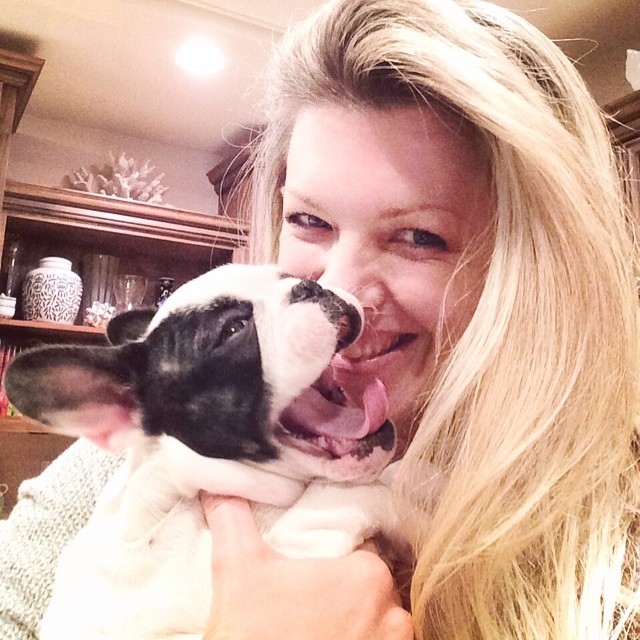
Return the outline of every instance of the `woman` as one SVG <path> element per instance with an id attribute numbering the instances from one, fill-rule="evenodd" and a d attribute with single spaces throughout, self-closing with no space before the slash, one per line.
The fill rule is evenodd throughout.
<path id="1" fill-rule="evenodd" d="M 350 0 L 329 3 L 284 42 L 269 86 L 271 103 L 256 169 L 259 211 L 272 210 L 271 228 L 255 222 L 256 240 L 268 239 L 284 270 L 348 288 L 362 298 L 369 314 L 365 345 L 347 354 L 346 391 L 356 397 L 361 375 L 379 375 L 388 387 L 395 418 L 412 438 L 397 479 L 398 506 L 411 528 L 417 561 L 410 591 L 416 635 L 427 638 L 606 638 L 623 635 L 638 599 L 633 572 L 638 491 L 636 434 L 638 343 L 633 249 L 605 127 L 580 78 L 558 49 L 528 24 L 502 9 L 482 3 L 417 0 Z M 429 464 L 440 470 L 430 478 Z"/>
<path id="2" fill-rule="evenodd" d="M 363 385 L 374 375 L 384 381 L 404 452 L 396 482 L 397 504 L 415 548 L 415 563 L 410 592 L 413 627 L 418 638 L 611 638 L 631 630 L 639 596 L 635 586 L 635 514 L 639 503 L 636 437 L 638 338 L 633 245 L 606 131 L 594 104 L 573 68 L 554 46 L 527 23 L 490 4 L 446 0 L 334 0 L 285 38 L 269 84 L 267 123 L 254 163 L 257 259 L 277 260 L 283 271 L 349 289 L 361 299 L 367 316 L 364 337 L 334 362 L 335 377 L 348 402 L 357 403 Z M 280 557 L 262 544 L 243 502 L 203 498 L 214 541 L 213 571 L 216 591 L 207 638 L 281 637 L 320 638 L 409 638 L 413 634 L 386 567 L 369 547 L 340 560 L 292 561 Z M 78 514 L 84 514 L 93 495 L 69 476 L 72 464 L 86 464 L 86 454 L 76 451 L 27 488 L 33 493 L 73 486 Z M 25 511 L 33 506 L 22 504 L 12 526 L 34 526 Z"/>

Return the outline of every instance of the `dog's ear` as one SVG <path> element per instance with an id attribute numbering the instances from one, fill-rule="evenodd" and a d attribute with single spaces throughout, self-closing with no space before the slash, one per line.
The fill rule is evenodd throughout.
<path id="1" fill-rule="evenodd" d="M 133 343 L 118 347 L 92 347 L 52 346 L 32 349 L 19 354 L 7 370 L 5 384 L 8 398 L 21 413 L 42 423 L 61 433 L 77 437 L 85 437 L 104 449 L 117 452 L 128 445 L 141 430 L 136 390 L 139 373 L 146 365 L 146 352 L 144 343 Z"/>
<path id="2" fill-rule="evenodd" d="M 152 308 L 143 308 L 125 312 L 114 317 L 108 324 L 106 330 L 106 334 L 109 341 L 112 345 L 121 345 L 126 343 L 135 341 L 143 337 L 150 322 L 155 314 L 156 310 Z"/>

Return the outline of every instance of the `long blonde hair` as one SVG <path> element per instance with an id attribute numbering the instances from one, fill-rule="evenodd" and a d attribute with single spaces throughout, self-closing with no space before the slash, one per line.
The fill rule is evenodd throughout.
<path id="1" fill-rule="evenodd" d="M 630 224 L 604 121 L 576 71 L 555 45 L 526 22 L 507 11 L 484 2 L 444 0 L 334 0 L 284 38 L 270 83 L 267 122 L 254 167 L 256 204 L 254 235 L 260 260 L 275 256 L 280 222 L 279 188 L 284 177 L 287 145 L 296 112 L 302 104 L 323 102 L 383 108 L 395 104 L 443 105 L 476 127 L 491 159 L 495 204 L 493 251 L 476 312 L 456 345 L 440 360 L 436 381 L 419 415 L 417 432 L 404 458 L 398 480 L 399 508 L 406 512 L 417 555 L 410 597 L 417 636 L 431 639 L 502 638 L 536 639 L 626 637 L 637 605 L 635 532 L 640 486 L 635 418 L 638 408 L 639 343 L 634 248 Z"/>

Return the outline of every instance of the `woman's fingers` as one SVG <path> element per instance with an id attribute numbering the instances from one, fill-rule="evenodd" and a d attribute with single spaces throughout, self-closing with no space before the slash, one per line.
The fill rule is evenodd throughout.
<path id="1" fill-rule="evenodd" d="M 411 640 L 413 636 L 410 615 L 399 606 L 400 601 L 389 569 L 379 557 L 375 543 L 371 541 L 344 558 L 326 559 L 311 558 L 294 560 L 275 552 L 262 540 L 247 501 L 235 498 L 221 498 L 202 493 L 200 497 L 213 542 L 212 565 L 214 596 L 204 640 L 235 640 L 260 637 L 264 640 L 280 640 L 286 636 L 304 640 L 334 640 L 337 636 L 344 640 Z"/>
<path id="2" fill-rule="evenodd" d="M 212 535 L 214 554 L 214 560 L 234 562 L 236 558 L 246 559 L 257 553 L 262 553 L 268 548 L 263 541 L 257 527 L 248 502 L 240 498 L 216 496 L 205 492 L 200 492 L 200 499 L 204 512 L 206 521 Z"/>

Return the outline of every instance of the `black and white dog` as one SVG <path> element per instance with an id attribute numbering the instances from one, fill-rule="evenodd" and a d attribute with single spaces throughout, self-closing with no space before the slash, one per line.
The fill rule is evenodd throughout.
<path id="1" fill-rule="evenodd" d="M 151 319 L 140 339 L 118 344 L 136 320 L 136 312 L 116 318 L 107 330 L 114 347 L 53 346 L 26 351 L 15 360 L 6 377 L 7 394 L 19 410 L 59 431 L 87 438 L 110 451 L 128 450 L 126 461 L 104 489 L 91 520 L 64 551 L 59 564 L 52 601 L 42 623 L 40 640 L 155 639 L 202 638 L 212 596 L 210 565 L 211 540 L 198 499 L 198 491 L 240 496 L 252 501 L 256 518 L 266 541 L 287 556 L 338 556 L 348 553 L 373 534 L 382 533 L 393 543 L 402 544 L 387 485 L 395 444 L 394 428 L 387 418 L 386 394 L 380 382 L 373 382 L 364 393 L 362 408 L 340 406 L 330 373 L 330 362 L 336 351 L 357 339 L 363 322 L 362 308 L 352 295 L 323 288 L 315 282 L 283 276 L 272 266 L 227 265 L 205 274 L 179 288 Z"/>

